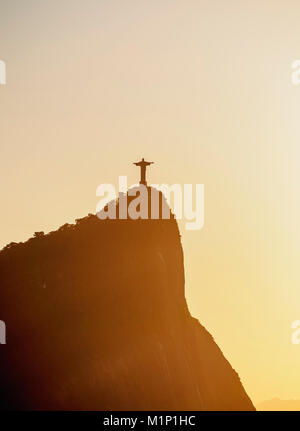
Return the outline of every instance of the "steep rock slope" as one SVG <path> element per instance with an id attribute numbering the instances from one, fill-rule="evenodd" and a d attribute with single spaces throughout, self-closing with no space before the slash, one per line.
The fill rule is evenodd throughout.
<path id="1" fill-rule="evenodd" d="M 0 346 L 1 408 L 34 409 L 189 410 L 254 410 L 253 404 L 247 395 L 237 374 L 225 358 L 211 336 L 188 311 L 184 293 L 184 275 L 183 252 L 176 220 L 112 220 L 100 221 L 95 215 L 90 215 L 73 225 L 64 225 L 59 230 L 46 235 L 38 234 L 25 243 L 8 245 L 0 254 L 0 317 L 7 324 L 7 344 Z"/>

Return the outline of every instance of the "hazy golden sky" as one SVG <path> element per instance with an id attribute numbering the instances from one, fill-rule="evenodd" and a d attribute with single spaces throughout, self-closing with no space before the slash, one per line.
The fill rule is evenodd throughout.
<path id="1" fill-rule="evenodd" d="M 205 228 L 199 232 L 182 230 L 185 261 L 187 298 L 191 311 L 212 334 L 231 364 L 239 373 L 246 390 L 255 402 L 270 398 L 300 398 L 300 347 L 291 343 L 291 322 L 300 318 L 300 148 L 300 87 L 290 85 L 291 62 L 300 57 L 300 3 L 295 0 L 277 1 L 147 0 L 26 0 L 0 1 L 0 58 L 7 64 L 7 86 L 0 86 L 0 107 L 1 247 L 12 241 L 24 241 L 36 231 L 49 231 L 94 211 L 98 200 L 95 193 L 99 183 L 116 183 L 119 175 L 127 175 L 132 183 L 138 180 L 138 170 L 131 163 L 142 157 L 155 161 L 149 172 L 149 181 L 155 183 L 205 183 Z"/>

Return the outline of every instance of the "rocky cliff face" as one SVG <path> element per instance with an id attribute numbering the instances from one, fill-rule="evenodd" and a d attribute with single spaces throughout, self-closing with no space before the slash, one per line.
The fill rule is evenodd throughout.
<path id="1" fill-rule="evenodd" d="M 1 294 L 0 317 L 7 324 L 7 344 L 0 346 L 1 408 L 34 409 L 160 410 L 254 410 L 253 405 L 246 393 L 237 374 L 227 361 L 209 333 L 189 314 L 184 293 L 184 276 L 183 253 L 176 220 L 113 220 L 101 221 L 91 214 L 74 225 L 64 225 L 59 230 L 46 235 L 40 234 L 26 242 L 6 247 L 0 254 L 0 284 Z"/>

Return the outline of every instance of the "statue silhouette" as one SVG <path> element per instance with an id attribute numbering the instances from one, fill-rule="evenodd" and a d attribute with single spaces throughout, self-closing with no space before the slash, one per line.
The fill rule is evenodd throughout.
<path id="1" fill-rule="evenodd" d="M 144 158 L 142 158 L 142 160 L 140 162 L 136 162 L 134 163 L 135 165 L 140 167 L 141 169 L 141 175 L 140 184 L 142 184 L 147 185 L 146 178 L 146 167 L 154 163 L 152 162 L 148 162 L 144 160 Z"/>

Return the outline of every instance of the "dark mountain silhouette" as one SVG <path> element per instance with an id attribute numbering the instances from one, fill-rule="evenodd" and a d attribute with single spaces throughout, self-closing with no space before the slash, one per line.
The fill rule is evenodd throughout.
<path id="1" fill-rule="evenodd" d="M 0 253 L 1 318 L 7 325 L 7 344 L 0 346 L 1 409 L 13 409 L 180 410 L 255 410 L 238 376 L 204 327 L 190 315 L 185 299 L 183 254 L 177 222 L 173 217 L 169 220 L 100 220 L 93 214 L 77 221 L 75 225 L 66 224 L 56 231 L 45 235 L 40 231 L 25 243 L 7 245 Z"/>

